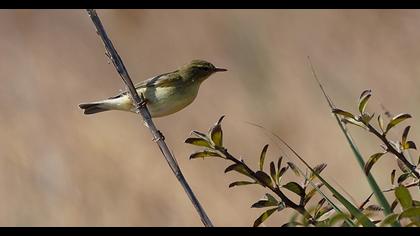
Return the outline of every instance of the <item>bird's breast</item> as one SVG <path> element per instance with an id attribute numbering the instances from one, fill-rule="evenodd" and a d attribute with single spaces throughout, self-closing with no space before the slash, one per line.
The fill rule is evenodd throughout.
<path id="1" fill-rule="evenodd" d="M 147 101 L 147 105 L 152 117 L 159 117 L 168 115 L 176 112 L 184 108 L 193 102 L 197 95 L 199 87 L 199 85 L 192 84 L 192 85 L 181 87 L 151 87 L 140 89 L 143 91 L 138 91 L 143 93 Z"/>

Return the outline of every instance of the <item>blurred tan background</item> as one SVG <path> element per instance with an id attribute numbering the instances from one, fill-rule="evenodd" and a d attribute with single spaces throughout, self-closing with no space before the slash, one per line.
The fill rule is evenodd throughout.
<path id="1" fill-rule="evenodd" d="M 218 159 L 188 160 L 189 154 L 197 148 L 183 143 L 191 130 L 206 131 L 224 113 L 225 144 L 231 152 L 256 167 L 260 151 L 264 144 L 271 143 L 267 159 L 277 158 L 281 153 L 263 132 L 245 123 L 249 121 L 258 123 L 282 136 L 313 165 L 323 162 L 329 163 L 324 176 L 347 190 L 359 204 L 370 194 L 370 189 L 309 70 L 306 57 L 311 56 L 328 93 L 339 107 L 355 112 L 358 97 L 365 88 L 374 91 L 367 110 L 382 113 L 381 103 L 394 114 L 407 111 L 415 117 L 405 124 L 413 124 L 410 137 L 419 141 L 420 37 L 420 11 L 414 10 L 106 10 L 98 10 L 100 17 L 132 77 L 137 82 L 158 74 L 170 71 L 196 58 L 205 59 L 230 71 L 213 76 L 204 83 L 195 102 L 185 109 L 171 116 L 155 120 L 173 151 L 187 179 L 215 225 L 220 226 L 249 226 L 262 213 L 261 209 L 251 209 L 250 205 L 264 195 L 265 190 L 255 185 L 228 189 L 229 182 L 245 179 L 235 173 L 223 174 L 223 170 L 229 163 Z M 84 116 L 77 105 L 82 102 L 97 100 L 113 95 L 124 87 L 113 66 L 107 63 L 103 46 L 85 10 L 2 10 L 0 16 L 0 226 L 202 226 L 194 209 L 138 117 L 130 113 L 108 112 L 90 116 Z M 383 188 L 390 188 L 389 173 L 396 167 L 394 158 L 386 156 L 373 167 L 373 174 Z M 352 133 L 365 157 L 381 149 L 376 140 L 361 129 L 352 126 Z M 265 225 L 278 227 L 289 219 L 291 210 L 270 217 Z M 393 136 L 398 138 L 402 130 L 395 129 Z M 286 180 L 295 177 L 290 172 Z"/>

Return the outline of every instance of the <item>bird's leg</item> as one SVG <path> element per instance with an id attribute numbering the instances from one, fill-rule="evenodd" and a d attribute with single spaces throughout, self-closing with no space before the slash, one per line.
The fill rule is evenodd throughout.
<path id="1" fill-rule="evenodd" d="M 156 134 L 154 136 L 153 140 L 154 142 L 158 142 L 160 140 L 164 141 L 165 139 L 165 137 L 164 136 L 160 130 L 156 130 Z M 143 93 L 140 93 L 140 97 L 142 101 L 139 105 L 141 106 L 139 107 L 145 107 L 147 104 L 148 100 L 144 97 Z M 146 125 L 146 122 L 145 123 Z"/>
<path id="2" fill-rule="evenodd" d="M 159 130 L 157 130 L 157 134 L 156 137 L 153 138 L 153 141 L 156 142 L 160 140 L 164 141 L 165 139 L 165 138 L 161 131 Z"/>
<path id="3" fill-rule="evenodd" d="M 140 104 L 141 107 L 145 107 L 147 105 L 148 101 L 147 99 L 143 99 L 141 103 Z"/>
<path id="4" fill-rule="evenodd" d="M 140 93 L 140 95 L 142 102 L 140 104 L 141 107 L 145 107 L 147 104 L 147 98 L 146 100 L 143 94 L 144 93 Z"/>

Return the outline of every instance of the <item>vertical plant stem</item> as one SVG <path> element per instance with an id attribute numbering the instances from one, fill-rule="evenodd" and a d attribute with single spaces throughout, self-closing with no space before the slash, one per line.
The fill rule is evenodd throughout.
<path id="1" fill-rule="evenodd" d="M 393 213 L 390 206 L 384 195 L 378 185 L 373 176 L 369 173 L 367 177 L 368 182 L 375 196 L 379 203 L 383 207 L 385 216 Z M 350 146 L 359 165 L 362 170 L 364 169 L 365 163 L 361 154 L 350 134 L 344 125 L 339 118 L 338 115 L 334 114 L 336 120 L 339 126 L 346 138 L 346 139 Z M 335 107 L 328 95 L 326 93 L 319 79 L 318 78 L 309 56 L 308 57 L 308 62 L 310 66 L 313 76 L 316 80 L 330 108 L 334 109 Z M 399 223 L 393 223 L 393 226 L 400 226 Z"/>
<path id="2" fill-rule="evenodd" d="M 198 213 L 203 224 L 207 227 L 212 227 L 213 225 L 209 218 L 192 191 L 182 173 L 176 161 L 168 147 L 161 132 L 156 127 L 146 106 L 143 95 L 139 96 L 129 75 L 124 65 L 122 60 L 114 47 L 105 30 L 98 15 L 94 9 L 86 9 L 89 15 L 96 28 L 97 32 L 104 44 L 107 55 L 112 62 L 127 87 L 137 114 L 141 116 L 146 126 L 150 131 L 153 137 L 153 140 L 158 144 L 159 148 L 169 165 L 171 169 L 182 186 Z"/>

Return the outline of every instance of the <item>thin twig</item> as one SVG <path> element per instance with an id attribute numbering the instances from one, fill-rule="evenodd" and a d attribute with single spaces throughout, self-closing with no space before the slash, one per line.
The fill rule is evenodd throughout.
<path id="1" fill-rule="evenodd" d="M 406 188 L 412 188 L 410 187 L 420 186 L 420 180 L 417 180 L 411 183 L 406 185 L 401 185 L 404 186 Z M 393 187 L 395 188 L 386 189 L 388 190 L 383 190 L 383 192 L 388 192 L 393 191 L 398 187 Z"/>
<path id="2" fill-rule="evenodd" d="M 156 127 L 153 122 L 150 114 L 147 108 L 143 95 L 139 96 L 129 75 L 124 65 L 122 60 L 108 37 L 99 17 L 94 9 L 86 9 L 89 15 L 96 28 L 98 34 L 101 38 L 104 44 L 106 50 L 106 54 L 114 65 L 118 73 L 128 88 L 131 98 L 137 114 L 140 114 L 145 124 L 149 129 L 153 137 L 153 139 L 157 144 L 173 172 L 184 189 L 199 215 L 203 224 L 207 227 L 213 227 L 213 225 L 185 179 L 177 163 L 166 143 L 162 134 Z"/>
<path id="3" fill-rule="evenodd" d="M 311 69 L 312 74 L 320 88 L 325 98 L 331 109 L 334 109 L 335 107 L 331 99 L 326 92 L 324 88 L 315 71 L 315 69 L 312 63 L 310 56 L 307 56 L 307 58 L 309 65 Z"/>
<path id="4" fill-rule="evenodd" d="M 229 160 L 237 164 L 238 164 L 242 165 L 251 176 L 263 185 L 263 186 L 268 188 L 278 196 L 283 201 L 285 205 L 295 210 L 308 219 L 309 223 L 316 225 L 317 221 L 313 218 L 303 205 L 295 203 L 284 194 L 277 185 L 275 186 L 266 185 L 263 179 L 259 176 L 247 165 L 243 162 L 239 160 L 229 153 L 226 148 L 220 147 L 216 147 L 216 149 L 220 152 Z"/>
<path id="5" fill-rule="evenodd" d="M 387 139 L 385 134 L 382 134 L 371 125 L 369 124 L 367 124 L 367 126 L 368 130 L 376 136 L 382 141 L 385 146 L 386 144 L 387 151 L 393 154 L 409 168 L 415 176 L 419 179 L 420 177 L 420 173 L 416 170 L 416 166 L 410 163 L 405 157 L 403 153 L 396 150 L 391 144 L 388 139 Z"/>
<path id="6" fill-rule="evenodd" d="M 374 194 L 375 193 L 371 193 L 367 199 L 359 206 L 359 210 L 363 210 L 365 206 L 370 200 L 371 198 Z"/>
<path id="7" fill-rule="evenodd" d="M 316 186 L 313 182 L 309 180 L 309 182 L 322 196 L 322 197 L 326 199 L 336 211 L 338 213 L 344 214 L 324 193 L 318 188 L 321 188 Z M 246 122 L 251 125 L 259 128 L 266 132 L 266 133 L 270 135 L 270 138 L 273 137 L 281 141 L 282 143 L 282 140 L 278 135 L 271 131 L 270 131 L 261 125 L 250 122 Z M 297 169 L 305 179 L 305 181 L 308 180 L 305 173 L 305 176 L 302 171 L 296 166 Z M 286 152 L 281 149 L 284 153 L 287 158 L 290 159 Z M 346 220 L 346 221 L 349 225 L 353 225 L 351 221 Z M 277 141 L 276 143 L 275 141 L 276 145 L 280 146 Z"/>

